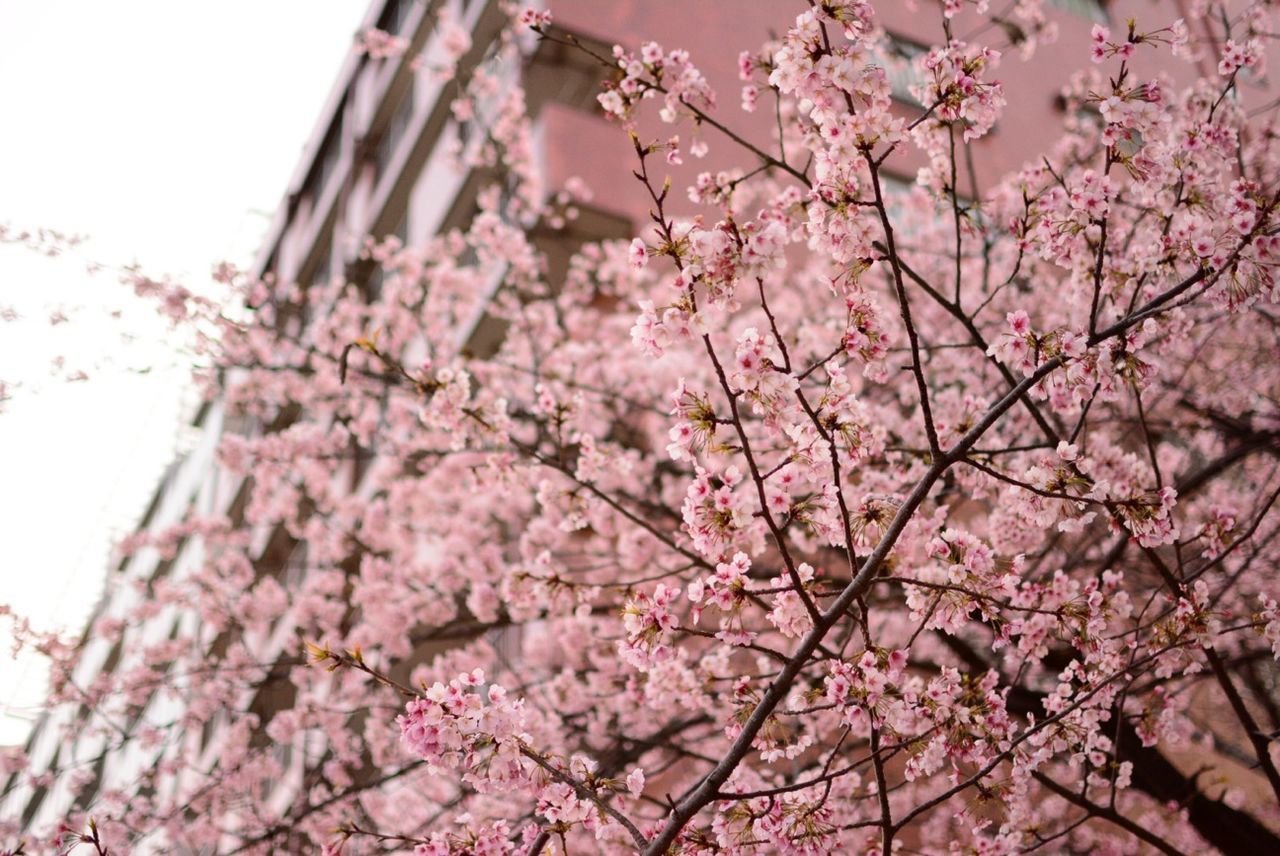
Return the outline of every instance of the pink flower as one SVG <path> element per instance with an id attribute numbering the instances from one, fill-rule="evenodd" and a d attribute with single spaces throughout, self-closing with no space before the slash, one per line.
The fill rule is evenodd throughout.
<path id="1" fill-rule="evenodd" d="M 517 20 L 520 26 L 525 28 L 546 27 L 551 23 L 552 17 L 550 11 L 533 7 L 525 7 L 520 13 Z"/>
<path id="2" fill-rule="evenodd" d="M 637 270 L 641 269 L 646 266 L 648 259 L 648 251 L 646 245 L 640 238 L 635 238 L 629 246 L 628 257 L 633 268 Z"/>
<path id="3" fill-rule="evenodd" d="M 645 782 L 645 777 L 642 769 L 636 768 L 629 773 L 626 778 L 626 784 L 629 794 L 634 798 L 639 798 L 644 790 Z"/>

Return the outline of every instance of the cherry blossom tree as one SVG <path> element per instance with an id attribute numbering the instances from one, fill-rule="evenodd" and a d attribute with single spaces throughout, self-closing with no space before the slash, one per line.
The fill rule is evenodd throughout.
<path id="1" fill-rule="evenodd" d="M 601 106 L 631 138 L 635 158 L 618 172 L 648 193 L 652 218 L 633 240 L 585 245 L 554 280 L 530 230 L 569 217 L 581 188 L 554 195 L 539 187 L 522 92 L 514 89 L 486 121 L 475 103 L 498 89 L 485 65 L 459 78 L 455 114 L 488 135 L 476 162 L 501 174 L 470 226 L 413 247 L 371 238 L 365 255 L 385 273 L 378 300 L 341 278 L 306 288 L 221 267 L 222 301 L 129 274 L 179 324 L 200 332 L 203 384 L 243 425 L 222 438 L 220 465 L 247 485 L 234 513 L 131 536 L 124 549 L 172 552 L 195 538 L 205 559 L 191 575 L 148 582 L 128 614 L 103 616 L 90 632 L 128 645 L 135 665 L 83 687 L 72 680 L 75 646 L 27 634 L 54 658 L 54 705 L 79 705 L 76 728 L 154 756 L 128 791 L 96 791 L 45 845 L 216 853 L 770 853 L 1275 852 L 1280 850 L 1280 582 L 1280 315 L 1280 144 L 1275 103 L 1247 105 L 1236 83 L 1263 75 L 1272 4 L 1192 2 L 1185 22 L 1152 5 L 1150 19 L 1094 30 L 1090 71 L 1067 80 L 1060 142 L 988 188 L 958 187 L 971 146 L 1006 120 L 1000 55 L 1031 54 L 1053 32 L 1038 2 L 921 4 L 938 19 L 938 42 L 920 56 L 916 114 L 895 108 L 880 54 L 885 35 L 868 0 L 780 4 L 776 39 L 741 54 L 742 110 L 777 110 L 775 136 L 749 140 L 685 49 L 652 43 L 606 56 L 555 29 L 546 13 L 515 10 L 494 61 L 532 38 L 560 40 L 601 63 Z M 278 532 L 306 564 L 290 586 L 253 556 L 262 532 Z M 738 164 L 675 188 L 663 170 L 712 146 Z M 194 610 L 200 619 L 175 637 L 142 642 L 134 628 L 162 609 Z M 481 310 L 506 329 L 492 353 L 472 352 L 457 334 Z M 180 700 L 180 715 L 161 722 L 137 716 L 156 693 Z M 1153 57 L 1170 55 L 1189 70 L 1189 85 L 1148 69 Z M 363 49 L 390 57 L 408 45 L 372 32 Z M 952 20 L 982 15 L 995 22 L 962 41 Z M 213 756 L 197 737 L 216 722 Z M 917 179 L 904 191 L 887 180 L 906 171 Z M 263 659 L 282 633 L 285 655 Z M 284 780 L 290 799 L 265 799 Z"/>

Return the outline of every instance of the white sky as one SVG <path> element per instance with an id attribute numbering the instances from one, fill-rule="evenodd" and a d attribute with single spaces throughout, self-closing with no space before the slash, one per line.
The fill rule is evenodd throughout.
<path id="1" fill-rule="evenodd" d="M 81 256 L 111 265 L 139 261 L 147 272 L 200 281 L 220 258 L 247 264 L 276 206 L 365 12 L 366 0 L 0 0 L 0 80 L 4 80 L 4 130 L 0 148 L 0 222 L 16 228 L 48 227 L 89 237 Z M 0 307 L 15 307 L 23 318 L 0 326 L 0 380 L 20 384 L 0 415 L 0 601 L 27 615 L 40 627 L 79 629 L 101 590 L 113 539 L 129 530 L 173 455 L 192 404 L 180 357 L 165 347 L 164 332 L 110 275 L 89 276 L 81 258 L 45 259 L 19 247 L 0 245 Z M 7 631 L 0 626 L 0 744 L 22 741 L 42 693 L 43 671 L 37 658 L 10 659 Z M 91 378 L 71 385 L 50 375 L 50 360 L 59 354 Z M 52 328 L 48 319 L 52 308 L 68 309 L 72 322 Z M 115 308 L 126 311 L 121 321 L 108 317 Z M 124 332 L 141 338 L 125 345 Z"/>

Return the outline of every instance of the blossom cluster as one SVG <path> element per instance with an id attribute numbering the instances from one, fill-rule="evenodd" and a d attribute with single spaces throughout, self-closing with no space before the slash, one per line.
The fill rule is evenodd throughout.
<path id="1" fill-rule="evenodd" d="M 439 235 L 369 235 L 351 240 L 348 269 L 311 284 L 220 267 L 214 281 L 228 299 L 131 269 L 123 281 L 196 339 L 209 424 L 221 425 L 216 484 L 194 491 L 190 514 L 160 502 L 149 525 L 120 546 L 126 560 L 82 645 L 13 620 L 15 638 L 52 658 L 53 750 L 0 756 L 14 793 L 78 802 L 136 850 L 445 854 L 658 853 L 742 856 L 839 852 L 1274 852 L 1280 779 L 1272 744 L 1280 638 L 1276 332 L 1280 254 L 1280 137 L 1271 131 L 1277 107 L 1258 91 L 1277 17 L 1270 4 L 1195 0 L 1182 22 L 1153 7 L 1122 31 L 1075 22 L 1039 1 L 952 0 L 915 10 L 930 43 L 908 52 L 892 35 L 908 18 L 867 0 L 696 12 L 772 23 L 729 55 L 670 46 L 675 5 L 659 42 L 598 52 L 538 8 L 498 4 L 507 24 L 487 42 L 447 11 L 428 34 L 417 73 L 449 88 L 437 117 L 476 203 Z M 601 110 L 624 129 L 625 189 L 562 179 L 556 127 L 591 122 L 520 88 L 547 71 L 540 50 L 599 64 Z M 1061 129 L 1019 101 L 1058 22 L 1080 71 L 1063 77 Z M 387 34 L 361 34 L 365 52 L 391 62 L 409 49 Z M 742 105 L 718 102 L 711 85 L 737 73 Z M 118 752 L 130 759 L 131 780 L 93 770 Z M 609 240 L 581 240 L 618 214 L 632 223 Z M 71 809 L 62 834 L 83 835 L 84 819 Z M 302 666 L 300 639 L 324 654 Z"/>

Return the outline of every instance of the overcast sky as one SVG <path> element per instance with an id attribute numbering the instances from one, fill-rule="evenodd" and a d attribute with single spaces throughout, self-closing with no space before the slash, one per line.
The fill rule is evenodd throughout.
<path id="1" fill-rule="evenodd" d="M 116 265 L 137 261 L 150 273 L 202 279 L 220 258 L 247 263 L 262 236 L 363 16 L 368 0 L 111 0 L 0 0 L 0 80 L 4 80 L 4 135 L 0 147 L 0 222 L 15 228 L 48 227 L 90 238 L 79 257 L 50 260 L 13 246 L 0 246 L 0 308 L 15 308 L 21 320 L 0 324 L 0 380 L 19 384 L 0 416 L 0 598 L 43 626 L 79 629 L 101 590 L 112 540 L 136 520 L 182 437 L 183 416 L 190 412 L 191 394 L 182 387 L 187 370 L 165 344 L 163 327 L 150 322 L 110 275 L 88 275 L 84 259 Z M 43 690 L 39 661 L 9 658 L 6 631 L 0 627 L 0 744 L 21 741 Z M 74 385 L 50 376 L 50 363 L 58 355 L 90 378 Z M 53 311 L 66 311 L 71 322 L 50 326 Z"/>

